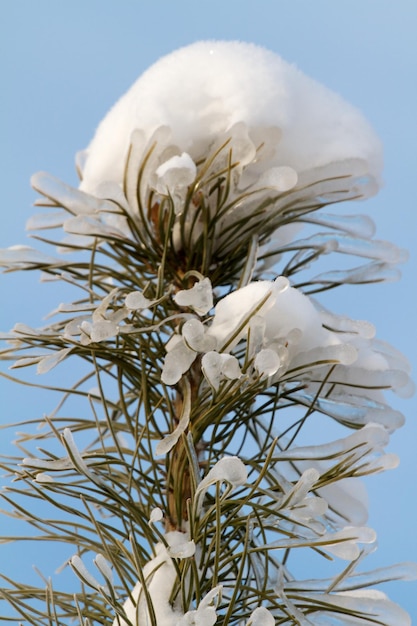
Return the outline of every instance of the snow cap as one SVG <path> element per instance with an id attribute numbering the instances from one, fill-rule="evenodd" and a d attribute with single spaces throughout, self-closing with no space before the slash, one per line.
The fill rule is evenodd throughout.
<path id="1" fill-rule="evenodd" d="M 376 180 L 380 178 L 382 158 L 380 141 L 360 112 L 335 93 L 307 76 L 274 53 L 256 45 L 234 41 L 202 41 L 182 48 L 162 58 L 147 70 L 115 105 L 100 124 L 92 141 L 87 149 L 81 189 L 93 194 L 102 182 L 112 181 L 121 184 L 132 131 L 141 129 L 147 141 L 158 127 L 167 126 L 172 134 L 172 145 L 176 145 L 179 153 L 186 153 L 190 163 L 206 155 L 216 138 L 226 133 L 232 126 L 243 123 L 247 128 L 251 139 L 257 146 L 273 137 L 275 145 L 268 146 L 267 167 L 289 167 L 298 172 L 346 159 L 359 159 L 365 162 L 369 175 Z"/>

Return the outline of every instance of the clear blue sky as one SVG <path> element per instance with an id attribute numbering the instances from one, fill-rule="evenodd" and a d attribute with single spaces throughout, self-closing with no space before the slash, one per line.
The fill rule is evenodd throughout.
<path id="1" fill-rule="evenodd" d="M 413 0 L 179 0 L 168 1 L 112 0 L 11 0 L 1 3 L 0 58 L 2 88 L 0 121 L 2 215 L 0 233 L 0 247 L 25 242 L 24 225 L 35 197 L 29 186 L 30 174 L 43 169 L 70 183 L 76 183 L 73 154 L 87 145 L 99 120 L 142 71 L 166 52 L 200 39 L 238 39 L 263 45 L 276 52 L 359 107 L 377 130 L 385 145 L 385 186 L 376 198 L 355 207 L 345 207 L 347 212 L 369 212 L 377 223 L 377 238 L 389 239 L 411 251 L 401 283 L 348 289 L 333 293 L 332 309 L 376 323 L 379 337 L 388 340 L 408 355 L 417 372 L 417 253 L 417 214 L 415 184 L 417 161 L 417 3 Z M 377 566 L 403 560 L 417 560 L 417 398 L 406 402 L 393 399 L 393 404 L 407 415 L 407 425 L 393 437 L 390 449 L 401 456 L 400 469 L 374 478 L 370 484 L 370 525 L 378 530 L 380 548 L 367 564 Z M 35 274 L 1 276 L 0 330 L 8 330 L 17 320 L 39 326 L 42 315 L 56 304 L 57 296 L 49 291 L 42 297 Z M 34 415 L 30 393 L 0 383 L 2 397 L 0 422 L 7 422 Z M 417 619 L 417 582 L 391 585 L 385 590 Z M 24 549 L 17 557 L 20 573 L 25 563 Z M 1 440 L 1 452 L 7 450 L 7 442 Z"/>

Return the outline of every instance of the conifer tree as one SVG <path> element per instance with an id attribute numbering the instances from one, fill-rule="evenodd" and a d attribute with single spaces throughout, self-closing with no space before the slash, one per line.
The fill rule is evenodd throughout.
<path id="1" fill-rule="evenodd" d="M 345 624 L 399 626 L 411 623 L 407 614 L 373 586 L 390 579 L 414 577 L 415 568 L 407 563 L 367 572 L 365 558 L 375 547 L 376 533 L 366 525 L 367 505 L 361 477 L 396 467 L 397 457 L 384 451 L 392 432 L 403 424 L 403 416 L 388 404 L 387 393 L 409 394 L 412 387 L 405 357 L 376 337 L 373 325 L 326 310 L 320 294 L 344 286 L 360 290 L 372 283 L 396 278 L 405 253 L 391 243 L 374 239 L 374 222 L 366 215 L 343 214 L 338 204 L 369 197 L 378 191 L 382 167 L 381 144 L 362 115 L 352 106 L 275 55 L 256 46 L 233 42 L 201 42 L 174 52 L 151 67 L 104 118 L 87 150 L 76 158 L 81 185 L 76 189 L 43 172 L 31 179 L 44 212 L 29 219 L 28 227 L 39 241 L 51 246 L 51 253 L 24 245 L 1 250 L 0 263 L 9 271 L 40 271 L 44 280 L 65 283 L 70 298 L 53 311 L 44 327 L 32 328 L 20 322 L 6 335 L 2 355 L 14 371 L 34 366 L 47 382 L 50 370 L 60 371 L 59 404 L 20 427 L 17 456 L 2 460 L 4 514 L 30 527 L 26 537 L 15 534 L 10 541 L 36 540 L 42 551 L 64 543 L 71 548 L 72 587 L 59 588 L 59 577 L 48 572 L 37 588 L 3 574 L 2 596 L 14 612 L 8 621 L 36 625 L 192 626 Z M 329 574 L 318 579 L 317 568 Z"/>

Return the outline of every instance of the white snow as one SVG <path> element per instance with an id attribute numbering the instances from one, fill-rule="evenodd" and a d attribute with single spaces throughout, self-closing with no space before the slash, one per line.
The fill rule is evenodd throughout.
<path id="1" fill-rule="evenodd" d="M 155 548 L 155 555 L 143 568 L 143 576 L 146 581 L 146 586 L 158 626 L 177 626 L 183 616 L 181 609 L 175 605 L 171 605 L 170 598 L 173 587 L 177 577 L 177 573 L 172 558 L 189 558 L 193 556 L 195 551 L 194 541 L 190 540 L 187 534 L 177 531 L 170 531 L 164 537 L 168 547 L 159 542 Z M 151 622 L 147 600 L 140 581 L 138 582 L 132 591 L 133 603 L 131 598 L 127 599 L 123 607 L 128 618 L 132 624 L 139 626 L 151 626 Z M 112 626 L 127 626 L 127 621 L 115 618 Z"/>
<path id="2" fill-rule="evenodd" d="M 293 344 L 293 353 L 305 352 L 314 348 L 340 343 L 335 334 L 328 331 L 323 328 L 320 314 L 310 299 L 300 291 L 288 286 L 288 281 L 281 276 L 275 281 L 257 281 L 230 293 L 217 304 L 212 324 L 209 328 L 208 333 L 216 338 L 219 346 L 226 346 L 228 350 L 238 343 L 239 339 L 247 335 L 251 316 L 264 319 L 264 347 L 268 348 L 270 344 L 279 340 L 284 344 Z M 271 366 L 266 363 L 267 354 L 261 357 L 260 369 L 265 368 L 266 374 Z"/>
<path id="3" fill-rule="evenodd" d="M 240 289 L 235 290 L 220 300 L 216 306 L 212 323 L 207 333 L 216 337 L 219 348 L 226 346 L 229 351 L 247 332 L 250 321 L 254 316 L 265 317 L 265 311 L 271 308 L 278 294 L 285 291 L 289 286 L 288 280 L 281 276 L 275 281 L 256 281 Z"/>
<path id="4" fill-rule="evenodd" d="M 172 134 L 171 145 L 176 145 L 178 162 L 168 160 L 161 172 L 162 178 L 179 165 L 187 180 L 191 179 L 194 163 L 209 150 L 219 136 L 224 136 L 235 125 L 234 135 L 239 131 L 241 149 L 237 151 L 243 162 L 253 161 L 254 149 L 267 139 L 266 166 L 259 166 L 259 170 L 287 166 L 297 172 L 347 159 L 360 159 L 367 163 L 366 169 L 371 176 L 379 180 L 382 165 L 381 146 L 377 137 L 359 111 L 327 88 L 305 75 L 292 64 L 288 63 L 272 52 L 252 44 L 233 41 L 203 41 L 182 48 L 161 59 L 147 70 L 115 105 L 101 123 L 87 150 L 81 190 L 94 193 L 103 182 L 112 181 L 121 184 L 131 135 L 135 129 L 142 129 L 143 147 L 158 127 L 167 126 Z"/>
<path id="5" fill-rule="evenodd" d="M 156 545 L 156 556 L 147 563 L 143 569 L 143 575 L 146 581 L 148 590 L 155 614 L 157 624 L 163 626 L 175 626 L 177 620 L 181 614 L 174 610 L 169 603 L 170 596 L 177 574 L 172 560 L 163 544 Z M 133 602 L 129 597 L 126 601 L 123 607 L 128 618 L 132 624 L 143 626 L 150 626 L 151 622 L 145 594 L 139 581 L 132 591 Z M 126 620 L 114 618 L 113 626 L 127 626 Z"/>
<path id="6" fill-rule="evenodd" d="M 173 531 L 166 533 L 165 538 L 169 544 L 168 553 L 171 557 L 178 558 L 186 558 L 190 557 L 194 555 L 196 547 L 194 541 L 189 539 L 188 535 L 182 532 L 176 531 Z"/>

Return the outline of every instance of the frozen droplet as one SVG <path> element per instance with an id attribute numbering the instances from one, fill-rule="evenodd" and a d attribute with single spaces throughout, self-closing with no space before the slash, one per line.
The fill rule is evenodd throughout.
<path id="1" fill-rule="evenodd" d="M 319 471 L 315 468 L 309 468 L 303 472 L 300 478 L 290 491 L 285 497 L 285 506 L 290 507 L 294 506 L 301 502 L 313 488 L 320 476 Z"/>
<path id="2" fill-rule="evenodd" d="M 220 354 L 214 351 L 211 351 L 203 355 L 202 360 L 202 370 L 205 377 L 209 384 L 216 390 L 219 388 L 220 384 L 222 368 L 222 360 Z"/>
<path id="3" fill-rule="evenodd" d="M 66 313 L 75 312 L 79 312 L 92 310 L 93 306 L 91 303 L 61 303 L 55 311 L 48 316 L 50 316 L 56 312 Z"/>
<path id="4" fill-rule="evenodd" d="M 54 480 L 52 476 L 43 472 L 39 472 L 36 476 L 35 479 L 36 482 L 41 483 L 50 483 L 54 482 Z"/>
<path id="5" fill-rule="evenodd" d="M 381 472 L 397 468 L 400 462 L 400 458 L 396 454 L 392 453 L 388 453 L 381 456 L 366 464 L 364 468 L 364 472 L 371 474 L 377 472 Z"/>
<path id="6" fill-rule="evenodd" d="M 187 372 L 197 355 L 195 351 L 188 348 L 181 337 L 175 337 L 176 341 L 174 347 L 168 351 L 165 359 L 161 377 L 162 382 L 168 385 L 172 385 L 178 382 L 183 374 Z M 167 348 L 168 348 L 169 343 L 168 341 Z"/>
<path id="7" fill-rule="evenodd" d="M 39 330 L 22 323 L 16 323 L 12 330 L 14 332 L 12 333 L 27 335 L 34 336 L 38 336 L 41 334 Z"/>
<path id="8" fill-rule="evenodd" d="M 208 313 L 213 306 L 213 298 L 212 287 L 210 279 L 206 277 L 196 282 L 191 289 L 183 290 L 176 293 L 173 300 L 180 306 L 190 306 L 198 315 L 204 315 Z"/>
<path id="9" fill-rule="evenodd" d="M 224 376 L 230 380 L 234 380 L 239 379 L 242 375 L 238 359 L 232 355 L 226 354 L 221 354 L 222 363 L 221 366 L 221 372 Z"/>
<path id="10" fill-rule="evenodd" d="M 247 626 L 275 626 L 275 618 L 269 610 L 264 607 L 257 607 L 252 613 L 247 623 Z"/>
<path id="11" fill-rule="evenodd" d="M 353 364 L 357 357 L 357 351 L 354 346 L 347 344 L 337 344 L 323 347 L 319 347 L 296 354 L 289 364 L 288 373 L 295 373 L 300 374 L 303 370 L 306 371 L 313 369 L 322 367 L 327 364 L 338 364 L 349 365 Z M 337 375 L 345 377 L 345 371 L 349 368 L 344 368 L 342 375 L 337 369 Z"/>
<path id="12" fill-rule="evenodd" d="M 247 479 L 247 470 L 244 464 L 240 458 L 235 456 L 230 457 L 224 457 L 217 462 L 199 485 L 198 489 L 199 491 L 203 484 L 208 485 L 220 481 L 225 481 L 231 484 L 233 489 L 246 483 Z"/>
<path id="13" fill-rule="evenodd" d="M 185 431 L 189 423 L 189 413 L 181 417 L 180 421 L 174 431 L 165 436 L 162 440 L 159 441 L 155 449 L 155 454 L 158 456 L 165 455 L 173 448 L 180 438 Z"/>
<path id="14" fill-rule="evenodd" d="M 224 482 L 229 483 L 232 489 L 233 489 L 246 483 L 247 479 L 247 471 L 245 465 L 239 458 L 234 456 L 235 457 L 224 457 L 218 461 L 199 484 L 196 491 L 196 497 L 195 502 L 196 510 L 199 514 L 202 508 L 204 497 L 210 486 L 216 483 Z"/>
<path id="15" fill-rule="evenodd" d="M 152 304 L 152 301 L 145 297 L 141 291 L 133 291 L 128 294 L 125 299 L 125 306 L 130 310 L 139 310 L 147 308 Z"/>
<path id="16" fill-rule="evenodd" d="M 327 551 L 342 559 L 350 561 L 357 559 L 360 554 L 360 549 L 357 543 L 374 544 L 377 537 L 373 529 L 366 527 L 347 527 L 333 533 L 329 532 L 319 540 L 324 544 Z"/>
<path id="17" fill-rule="evenodd" d="M 347 284 L 359 284 L 375 282 L 394 282 L 400 279 L 401 275 L 401 271 L 387 263 L 374 261 L 349 270 L 338 270 L 322 273 L 309 280 L 312 283 L 320 283 L 329 285 L 333 283 L 338 284 L 346 283 Z"/>
<path id="18" fill-rule="evenodd" d="M 345 316 L 337 315 L 321 308 L 320 313 L 323 324 L 328 328 L 335 332 L 343 333 L 344 337 L 348 333 L 363 338 L 370 339 L 374 337 L 376 332 L 375 327 L 373 324 L 367 321 L 351 319 Z"/>
<path id="19" fill-rule="evenodd" d="M 112 311 L 107 314 L 107 319 L 117 325 L 127 317 L 129 313 L 127 307 L 122 307 L 120 308 Z"/>
<path id="20" fill-rule="evenodd" d="M 50 471 L 68 470 L 72 467 L 72 463 L 68 457 L 61 459 L 48 460 L 44 459 L 40 459 L 32 457 L 27 457 L 22 460 L 22 466 L 27 466 L 32 468 L 43 469 Z"/>
<path id="21" fill-rule="evenodd" d="M 163 512 L 160 507 L 155 507 L 151 512 L 149 522 L 151 523 L 155 523 L 162 520 L 163 518 Z"/>
<path id="22" fill-rule="evenodd" d="M 255 368 L 257 369 L 260 375 L 266 377 L 274 375 L 278 370 L 281 364 L 279 356 L 274 350 L 270 349 L 263 349 L 256 355 L 254 363 Z"/>
<path id="23" fill-rule="evenodd" d="M 186 321 L 182 328 L 182 334 L 188 347 L 197 352 L 206 352 L 212 350 L 216 347 L 216 341 L 214 337 L 205 334 L 205 326 L 198 320 L 194 318 Z"/>
<path id="24" fill-rule="evenodd" d="M 102 299 L 98 307 L 94 311 L 92 316 L 93 322 L 97 322 L 101 320 L 106 317 L 107 310 L 109 306 L 117 294 L 119 289 L 114 288 Z"/>
<path id="25" fill-rule="evenodd" d="M 80 316 L 75 318 L 66 324 L 64 332 L 64 337 L 69 338 L 80 335 L 81 331 L 81 325 L 83 322 L 88 323 L 89 317 L 85 316 Z"/>
<path id="26" fill-rule="evenodd" d="M 213 604 L 215 597 L 221 595 L 222 585 L 218 585 L 206 594 L 199 604 L 197 609 L 189 611 L 176 621 L 176 626 L 214 626 L 217 620 L 216 608 Z"/>
<path id="27" fill-rule="evenodd" d="M 173 385 L 177 383 L 180 379 L 183 373 L 181 365 L 179 366 L 174 352 L 171 352 L 166 355 L 162 371 L 161 378 L 162 382 L 167 385 Z"/>
<path id="28" fill-rule="evenodd" d="M 202 360 L 202 371 L 208 383 L 216 390 L 219 388 L 222 377 L 223 376 L 230 380 L 235 380 L 240 378 L 242 374 L 238 360 L 234 356 L 222 353 L 221 354 L 214 351 L 211 351 L 203 355 Z"/>
<path id="29" fill-rule="evenodd" d="M 124 232 L 108 222 L 107 223 L 98 218 L 87 215 L 78 215 L 68 219 L 63 224 L 63 228 L 66 233 L 76 235 L 97 237 L 115 237 L 124 239 L 126 235 Z"/>
<path id="30" fill-rule="evenodd" d="M 16 360 L 13 364 L 9 366 L 9 369 L 15 369 L 32 365 L 39 363 L 45 357 L 39 356 L 21 358 Z M 11 335 L 2 336 L 1 339 L 12 340 L 16 338 Z"/>
<path id="31" fill-rule="evenodd" d="M 93 482 L 98 482 L 93 477 L 89 469 L 87 464 L 79 450 L 75 442 L 72 432 L 69 428 L 65 428 L 63 432 L 63 439 L 69 451 L 72 464 L 77 470 L 82 472 L 85 475 L 93 478 Z"/>

